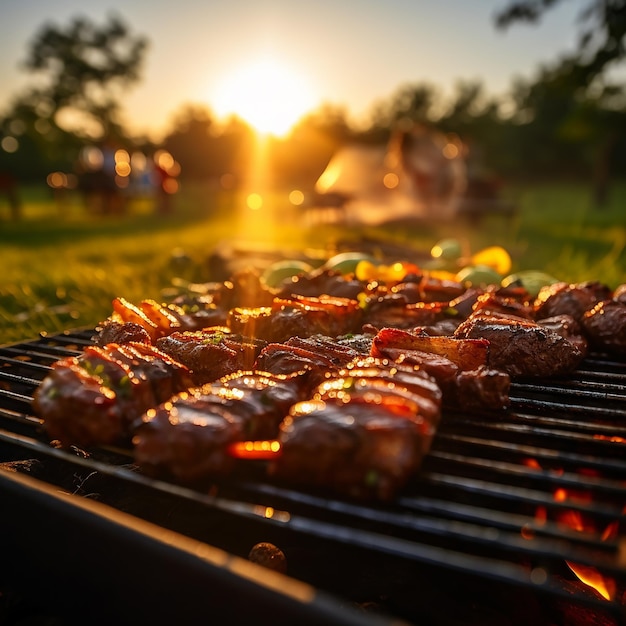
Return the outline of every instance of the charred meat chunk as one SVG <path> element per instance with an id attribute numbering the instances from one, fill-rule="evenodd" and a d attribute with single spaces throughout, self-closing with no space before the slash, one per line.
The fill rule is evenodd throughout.
<path id="1" fill-rule="evenodd" d="M 422 416 L 416 413 L 415 405 L 407 401 L 368 401 L 362 397 L 357 399 L 329 401 L 317 400 L 304 401 L 293 406 L 289 415 L 282 423 L 279 438 L 281 454 L 267 468 L 270 475 L 287 482 L 329 490 L 354 498 L 392 499 L 419 467 L 425 453 L 429 449 L 434 433 L 434 427 Z"/>
<path id="2" fill-rule="evenodd" d="M 196 331 L 176 332 L 157 340 L 156 344 L 159 349 L 187 367 L 191 372 L 194 385 L 200 385 L 214 381 L 234 371 L 251 369 L 254 362 L 262 347 L 257 341 L 245 339 L 237 335 L 231 334 L 228 329 L 219 328 Z"/>
<path id="3" fill-rule="evenodd" d="M 195 390 L 177 395 L 173 400 L 147 411 L 135 429 L 133 440 L 135 463 L 148 475 L 170 477 L 183 483 L 197 483 L 210 477 L 222 476 L 231 472 L 236 461 L 228 452 L 228 445 L 244 438 L 244 422 L 227 407 L 209 395 L 204 395 Z"/>
<path id="4" fill-rule="evenodd" d="M 171 395 L 192 385 L 188 369 L 151 345 L 131 343 L 123 346 L 114 343 L 104 347 L 87 347 L 80 356 L 61 360 L 53 364 L 51 372 L 44 379 L 34 394 L 33 407 L 36 414 L 42 418 L 44 427 L 50 436 L 65 445 L 75 444 L 84 446 L 113 443 L 130 436 L 133 421 L 149 408 L 157 405 Z"/>
<path id="5" fill-rule="evenodd" d="M 382 357 L 391 359 L 397 366 L 412 366 L 420 368 L 432 376 L 440 387 L 443 394 L 443 402 L 445 406 L 476 408 L 480 407 L 500 410 L 509 406 L 510 377 L 507 373 L 488 367 L 488 343 L 484 340 L 462 340 L 451 338 L 434 338 L 414 335 L 405 331 L 399 331 L 395 329 L 384 329 L 373 341 L 372 353 Z"/>
<path id="6" fill-rule="evenodd" d="M 466 409 L 494 409 L 498 410 L 508 408 L 510 404 L 510 376 L 505 372 L 484 366 L 480 366 L 474 370 L 464 371 L 462 370 L 447 384 L 441 386 L 444 394 L 445 404 Z"/>
<path id="7" fill-rule="evenodd" d="M 287 299 L 295 295 L 311 297 L 318 297 L 323 294 L 329 296 L 352 299 L 357 299 L 359 294 L 364 290 L 364 283 L 351 276 L 345 276 L 336 271 L 325 269 L 319 269 L 306 274 L 302 274 L 286 279 L 281 285 L 278 291 L 278 296 Z"/>
<path id="8" fill-rule="evenodd" d="M 100 346 L 111 342 L 122 343 L 135 340 L 145 341 L 146 335 L 149 342 L 155 343 L 159 338 L 167 336 L 173 332 L 178 332 L 223 324 L 227 318 L 227 313 L 211 304 L 201 310 L 197 307 L 192 313 L 188 313 L 183 307 L 175 304 L 161 304 L 151 299 L 143 300 L 138 304 L 134 304 L 123 298 L 115 298 L 112 303 L 114 311 L 110 317 L 99 325 L 98 330 L 99 335 L 95 340 Z"/>
<path id="9" fill-rule="evenodd" d="M 241 441 L 276 438 L 279 426 L 292 405 L 304 399 L 309 389 L 295 376 L 277 376 L 262 372 L 239 372 L 221 380 L 213 385 L 207 385 L 184 392 L 154 409 L 148 410 L 135 429 L 134 443 L 135 459 L 138 465 L 149 474 L 169 476 L 187 484 L 229 474 L 234 468 L 235 461 L 229 450 L 229 445 Z"/>
<path id="10" fill-rule="evenodd" d="M 393 328 L 384 328 L 379 331 L 373 341 L 372 356 L 389 356 L 388 349 L 399 349 L 405 351 L 417 351 L 445 357 L 457 365 L 460 369 L 470 370 L 486 364 L 488 360 L 489 344 L 484 338 L 470 338 L 431 336 L 425 333 L 415 332 Z"/>
<path id="11" fill-rule="evenodd" d="M 305 374 L 311 388 L 323 380 L 328 372 L 337 368 L 331 357 L 306 348 L 280 343 L 269 343 L 260 353 L 254 365 L 255 369 L 276 374 L 292 374 L 296 373 Z"/>
<path id="12" fill-rule="evenodd" d="M 355 344 L 349 337 L 338 339 L 318 335 L 306 338 L 294 337 L 283 343 L 272 343 L 265 347 L 261 352 L 255 363 L 255 369 L 282 374 L 301 372 L 307 372 L 307 378 L 313 385 L 322 381 L 328 373 L 334 372 L 339 368 L 353 362 L 357 358 L 366 356 L 371 342 L 371 338 L 362 336 Z M 359 349 L 352 347 L 356 345 Z"/>
<path id="13" fill-rule="evenodd" d="M 314 335 L 306 338 L 293 337 L 288 340 L 285 345 L 303 348 L 323 355 L 327 358 L 336 366 L 344 365 L 352 361 L 360 355 L 364 354 L 353 347 L 354 344 L 350 344 L 348 338 L 342 341 L 334 338 L 321 335 Z"/>
<path id="14" fill-rule="evenodd" d="M 407 329 L 418 326 L 431 326 L 444 319 L 454 317 L 457 313 L 444 302 L 434 302 L 428 303 L 424 302 L 410 303 L 403 295 L 396 293 L 390 293 L 383 295 L 374 295 L 366 300 L 363 322 L 375 328 L 391 327 Z"/>
<path id="15" fill-rule="evenodd" d="M 231 310 L 228 324 L 232 331 L 246 336 L 259 338 L 271 342 L 283 342 L 292 337 L 308 337 L 316 334 L 334 336 L 353 332 L 360 327 L 360 309 L 356 300 L 320 296 L 319 298 L 295 297 L 288 299 L 276 298 L 271 307 L 237 308 Z"/>
<path id="16" fill-rule="evenodd" d="M 515 298 L 505 296 L 492 292 L 487 292 L 478 296 L 474 304 L 472 313 L 480 312 L 483 314 L 493 315 L 494 314 L 527 319 L 533 319 L 534 311 L 531 306 L 522 302 Z"/>
<path id="17" fill-rule="evenodd" d="M 313 395 L 314 399 L 329 400 L 341 400 L 345 402 L 360 398 L 374 402 L 381 401 L 385 398 L 387 403 L 396 398 L 401 403 L 407 402 L 415 404 L 420 415 L 435 427 L 439 424 L 441 416 L 442 392 L 434 379 L 425 372 L 417 368 L 403 367 L 375 366 L 373 367 L 358 367 L 341 370 L 319 385 Z"/>
<path id="18" fill-rule="evenodd" d="M 245 422 L 245 439 L 252 440 L 272 439 L 277 436 L 279 425 L 292 405 L 307 398 L 310 392 L 310 386 L 305 376 L 299 374 L 283 375 L 257 371 L 240 371 L 221 379 L 214 384 L 203 388 L 201 393 L 210 393 L 218 398 Z"/>
<path id="19" fill-rule="evenodd" d="M 623 354 L 626 349 L 626 304 L 613 299 L 600 302 L 582 316 L 582 325 L 585 332 L 593 346 L 598 349 L 610 352 Z"/>
<path id="20" fill-rule="evenodd" d="M 598 302 L 611 298 L 610 289 L 604 284 L 597 282 L 589 282 L 573 284 L 559 282 L 542 288 L 539 293 L 534 303 L 535 319 L 547 318 L 562 314 L 571 315 L 575 320 L 580 321 L 585 312 L 595 306 Z"/>
<path id="21" fill-rule="evenodd" d="M 490 367 L 504 371 L 513 377 L 556 376 L 571 373 L 581 362 L 583 355 L 575 345 L 557 333 L 532 321 L 495 316 L 477 314 L 470 317 L 457 328 L 455 337 L 465 339 L 483 339 L 489 342 L 488 363 Z"/>
<path id="22" fill-rule="evenodd" d="M 553 316 L 553 317 L 537 320 L 538 324 L 562 336 L 576 346 L 584 356 L 588 351 L 588 341 L 584 333 L 582 325 L 571 316 L 564 314 Z"/>
<path id="23" fill-rule="evenodd" d="M 142 325 L 132 322 L 121 322 L 111 321 L 105 323 L 97 329 L 98 334 L 94 336 L 93 340 L 96 345 L 104 346 L 111 343 L 124 344 L 132 342 L 150 344 L 151 340 L 150 335 Z"/>

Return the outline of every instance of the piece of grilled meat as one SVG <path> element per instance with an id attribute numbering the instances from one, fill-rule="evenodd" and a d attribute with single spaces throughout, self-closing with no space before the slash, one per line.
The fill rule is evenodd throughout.
<path id="1" fill-rule="evenodd" d="M 248 339 L 232 333 L 228 328 L 209 328 L 199 331 L 174 332 L 157 340 L 155 345 L 162 351 L 186 366 L 191 372 L 194 385 L 199 386 L 206 383 L 212 382 L 228 374 L 241 370 L 248 370 L 252 368 L 253 364 L 264 344 L 256 340 Z"/>
<path id="2" fill-rule="evenodd" d="M 293 406 L 288 417 L 281 424 L 279 440 L 281 446 L 279 455 L 269 466 L 268 473 L 281 481 L 317 488 L 360 499 L 373 498 L 385 501 L 392 499 L 418 469 L 431 444 L 435 429 L 431 422 L 419 413 L 417 406 L 407 395 L 394 393 L 390 384 L 368 395 L 362 394 L 323 400 L 319 399 L 301 402 Z"/>
<path id="3" fill-rule="evenodd" d="M 299 376 L 282 376 L 261 372 L 238 372 L 212 385 L 207 385 L 184 392 L 146 413 L 136 426 L 133 440 L 135 460 L 141 469 L 149 474 L 170 477 L 184 483 L 194 483 L 229 474 L 235 466 L 235 459 L 229 452 L 229 445 L 240 441 L 274 438 L 278 435 L 278 427 L 292 405 L 305 398 L 310 388 Z"/>
<path id="4" fill-rule="evenodd" d="M 275 298 L 271 306 L 250 308 L 244 307 L 236 307 L 229 312 L 228 326 L 233 332 L 271 342 L 284 342 L 293 337 L 308 337 L 316 334 L 334 336 L 355 332 L 360 328 L 360 319 L 361 311 L 357 301 L 345 298 L 329 297 L 323 295 L 317 298 L 296 296 L 287 299 Z"/>
<path id="5" fill-rule="evenodd" d="M 72 444 L 86 446 L 119 442 L 131 434 L 133 421 L 148 409 L 158 404 L 193 384 L 187 368 L 153 346 L 140 343 L 130 343 L 125 345 L 111 344 L 104 347 L 92 346 L 85 348 L 80 356 L 67 358 L 56 362 L 35 392 L 33 402 L 35 414 L 42 418 L 44 427 L 52 439 L 58 440 L 65 446 Z"/>
<path id="6" fill-rule="evenodd" d="M 502 409 L 509 407 L 510 375 L 489 365 L 489 343 L 484 339 L 461 339 L 450 337 L 443 337 L 411 332 L 399 329 L 381 329 L 372 342 L 372 355 L 390 360 L 396 365 L 419 367 L 433 377 L 443 392 L 443 404 L 452 407 Z"/>
<path id="7" fill-rule="evenodd" d="M 580 363 L 584 355 L 576 345 L 555 332 L 530 320 L 499 315 L 477 313 L 471 316 L 459 326 L 455 332 L 455 337 L 485 339 L 489 341 L 488 363 L 490 367 L 505 372 L 513 377 L 544 377 L 564 375 L 572 372 Z"/>
<path id="8" fill-rule="evenodd" d="M 598 281 L 570 284 L 562 282 L 552 284 L 541 289 L 534 303 L 535 319 L 540 319 L 552 317 L 556 315 L 565 314 L 569 315 L 580 322 L 584 314 L 599 302 L 611 298 L 611 290 L 606 286 Z"/>
<path id="9" fill-rule="evenodd" d="M 601 301 L 582 316 L 582 326 L 591 343 L 595 348 L 617 354 L 624 354 L 626 350 L 626 303 L 615 299 Z"/>
<path id="10" fill-rule="evenodd" d="M 260 353 L 254 365 L 255 369 L 281 374 L 300 372 L 306 372 L 308 377 L 312 384 L 318 384 L 329 374 L 361 357 L 368 356 L 371 343 L 371 336 L 361 335 L 342 338 L 333 338 L 320 335 L 315 335 L 307 338 L 293 337 L 283 343 L 272 343 L 266 346 Z"/>

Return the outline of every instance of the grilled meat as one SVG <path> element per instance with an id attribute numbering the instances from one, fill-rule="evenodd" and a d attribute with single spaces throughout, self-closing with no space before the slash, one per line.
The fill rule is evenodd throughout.
<path id="1" fill-rule="evenodd" d="M 488 363 L 489 342 L 482 337 L 461 339 L 456 337 L 434 337 L 418 331 L 414 332 L 393 328 L 384 328 L 374 338 L 372 346 L 372 355 L 377 356 L 387 356 L 384 351 L 391 348 L 399 348 L 403 350 L 412 350 L 439 355 L 445 357 L 462 369 L 470 370 Z"/>
<path id="2" fill-rule="evenodd" d="M 460 370 L 456 376 L 447 383 L 442 384 L 442 389 L 444 396 L 445 404 L 466 409 L 492 409 L 501 410 L 509 407 L 510 403 L 509 397 L 511 380 L 508 373 L 485 366 L 480 366 L 473 370 Z"/>
<path id="3" fill-rule="evenodd" d="M 260 353 L 253 368 L 277 374 L 306 373 L 311 380 L 320 382 L 325 378 L 326 372 L 336 367 L 331 357 L 311 350 L 281 343 L 269 343 Z"/>
<path id="4" fill-rule="evenodd" d="M 454 336 L 459 339 L 486 339 L 489 343 L 488 365 L 492 368 L 500 370 L 512 376 L 556 376 L 570 373 L 578 366 L 584 355 L 574 344 L 555 332 L 532 321 L 478 313 L 471 316 L 458 327 Z"/>
<path id="5" fill-rule="evenodd" d="M 133 441 L 135 459 L 140 468 L 150 474 L 170 476 L 181 482 L 191 483 L 229 474 L 234 468 L 235 460 L 229 452 L 229 445 L 241 441 L 277 437 L 279 425 L 291 406 L 304 398 L 309 389 L 296 377 L 276 376 L 262 372 L 239 372 L 212 385 L 208 385 L 182 393 L 146 413 L 136 427 Z"/>
<path id="6" fill-rule="evenodd" d="M 117 297 L 113 302 L 113 314 L 99 327 L 94 346 L 86 349 L 80 357 L 58 361 L 35 394 L 34 404 L 51 436 L 66 444 L 108 444 L 133 437 L 137 463 L 146 471 L 189 483 L 229 474 L 235 466 L 234 450 L 249 444 L 273 443 L 282 451 L 270 461 L 269 473 L 282 480 L 331 489 L 350 496 L 388 499 L 400 490 L 428 451 L 441 414 L 441 406 L 502 409 L 508 407 L 511 376 L 561 376 L 575 369 L 587 351 L 587 342 L 597 348 L 622 352 L 626 343 L 626 287 L 612 293 L 602 283 L 557 284 L 543 289 L 533 303 L 523 287 L 467 289 L 455 281 L 440 280 L 411 266 L 402 277 L 389 266 L 374 267 L 369 282 L 323 269 L 285 281 L 279 290 L 267 289 L 255 271 L 238 272 L 227 282 L 193 286 L 192 292 L 168 305 L 145 299 L 136 305 Z"/>
<path id="7" fill-rule="evenodd" d="M 456 407 L 504 409 L 509 406 L 510 375 L 507 373 L 488 366 L 489 354 L 489 343 L 484 339 L 460 339 L 419 335 L 396 329 L 382 329 L 374 339 L 372 346 L 372 354 L 382 358 L 388 358 L 397 365 L 413 366 L 421 368 L 435 379 L 443 392 L 443 404 Z"/>
<path id="8" fill-rule="evenodd" d="M 170 401 L 147 411 L 141 424 L 137 424 L 133 444 L 135 463 L 148 475 L 169 477 L 186 484 L 196 483 L 205 478 L 226 475 L 232 471 L 236 461 L 228 452 L 228 445 L 244 438 L 244 422 L 226 406 L 213 398 L 194 390 L 182 393 Z"/>
<path id="9" fill-rule="evenodd" d="M 257 440 L 279 440 L 281 454 L 270 462 L 269 474 L 300 483 L 325 487 L 353 496 L 389 499 L 402 486 L 427 452 L 441 415 L 441 392 L 435 381 L 423 371 L 405 366 L 390 365 L 371 358 L 360 358 L 312 390 L 310 377 L 300 374 L 284 376 L 255 371 L 238 373 L 223 378 L 213 384 L 182 393 L 146 413 L 135 428 L 134 445 L 136 463 L 147 473 L 172 477 L 181 482 L 198 482 L 229 474 L 234 469 L 233 446 Z M 293 417 L 305 412 L 304 406 L 327 407 L 311 421 L 321 420 L 317 426 L 296 420 L 297 436 L 292 434 Z M 304 426 L 312 435 L 310 442 L 302 431 Z"/>
<path id="10" fill-rule="evenodd" d="M 601 301 L 583 315 L 582 320 L 582 326 L 591 343 L 598 349 L 604 349 L 610 352 L 623 354 L 626 349 L 626 303 L 613 299 Z"/>
<path id="11" fill-rule="evenodd" d="M 351 276 L 346 277 L 336 271 L 324 269 L 320 269 L 307 274 L 301 274 L 285 280 L 277 292 L 278 297 L 288 299 L 295 295 L 310 297 L 318 297 L 321 293 L 329 296 L 352 299 L 356 300 L 365 287 L 364 283 Z"/>
<path id="12" fill-rule="evenodd" d="M 292 405 L 309 397 L 310 393 L 310 384 L 306 377 L 298 374 L 283 375 L 257 371 L 240 371 L 224 377 L 217 384 L 202 388 L 203 393 L 209 392 L 221 398 L 225 398 L 228 405 L 241 416 L 245 418 L 245 435 L 248 440 L 258 440 L 276 438 L 279 425 Z"/>
<path id="13" fill-rule="evenodd" d="M 448 306 L 447 302 L 438 302 L 428 303 L 424 302 L 410 303 L 403 295 L 396 293 L 391 293 L 383 296 L 376 294 L 367 299 L 364 312 L 364 323 L 376 328 L 390 327 L 407 329 L 419 326 L 430 326 L 440 321 L 454 316 L 455 312 Z"/>
<path id="14" fill-rule="evenodd" d="M 162 351 L 186 366 L 191 372 L 194 385 L 200 385 L 214 381 L 228 374 L 241 370 L 250 370 L 263 345 L 259 341 L 245 339 L 240 336 L 232 334 L 228 328 L 218 327 L 199 331 L 175 332 L 156 341 L 157 347 Z"/>
<path id="15" fill-rule="evenodd" d="M 516 298 L 499 294 L 494 292 L 487 292 L 478 296 L 473 306 L 472 314 L 479 312 L 486 315 L 490 315 L 495 314 L 518 318 L 529 319 L 533 319 L 534 313 L 533 307 L 526 303 L 520 301 Z"/>
<path id="16" fill-rule="evenodd" d="M 336 366 L 340 366 L 351 362 L 360 356 L 368 356 L 372 338 L 363 336 L 359 337 L 352 336 L 352 337 L 337 338 L 320 335 L 315 335 L 306 338 L 292 337 L 284 345 L 307 349 L 319 354 L 324 354 Z"/>
<path id="17" fill-rule="evenodd" d="M 354 337 L 334 338 L 317 335 L 306 338 L 294 337 L 283 343 L 273 343 L 264 348 L 255 362 L 255 369 L 282 374 L 300 372 L 307 372 L 307 377 L 312 383 L 321 382 L 329 373 L 349 364 L 360 357 L 367 356 L 371 345 L 371 337 L 367 335 L 359 335 Z"/>
<path id="18" fill-rule="evenodd" d="M 584 356 L 588 351 L 588 340 L 583 331 L 583 326 L 570 315 L 563 314 L 548 318 L 536 320 L 538 324 L 560 335 L 569 341 L 577 347 Z"/>
<path id="19" fill-rule="evenodd" d="M 417 405 L 419 413 L 436 428 L 441 417 L 442 392 L 435 380 L 421 368 L 407 365 L 398 365 L 376 359 L 357 360 L 347 367 L 329 375 L 325 381 L 318 386 L 313 395 L 314 399 L 320 399 L 326 401 L 339 399 L 347 402 L 354 398 L 365 398 L 374 401 L 380 396 L 387 394 L 397 394 L 401 402 L 407 400 Z"/>
<path id="20" fill-rule="evenodd" d="M 433 425 L 419 413 L 416 405 L 406 398 L 389 393 L 377 395 L 375 399 L 362 396 L 345 399 L 304 401 L 293 406 L 290 414 L 282 423 L 279 438 L 280 454 L 268 467 L 269 474 L 282 481 L 331 490 L 350 497 L 391 500 L 420 466 L 423 456 L 429 449 L 434 433 Z"/>
<path id="21" fill-rule="evenodd" d="M 160 304 L 153 300 L 142 300 L 137 306 L 123 298 L 114 298 L 113 303 L 113 314 L 97 328 L 98 334 L 95 339 L 96 343 L 103 345 L 110 343 L 126 343 L 130 341 L 141 341 L 155 343 L 159 338 L 167 336 L 173 332 L 178 332 L 223 324 L 226 320 L 227 313 L 211 305 L 206 308 L 196 310 L 195 314 L 187 314 L 183 308 L 173 304 L 166 305 Z"/>
<path id="22" fill-rule="evenodd" d="M 134 342 L 149 344 L 151 343 L 151 337 L 147 330 L 140 324 L 133 322 L 125 322 L 109 321 L 99 328 L 97 333 L 93 339 L 96 345 L 104 346 L 112 343 L 123 344 Z"/>
<path id="23" fill-rule="evenodd" d="M 283 342 L 294 336 L 307 337 L 317 334 L 335 336 L 357 331 L 360 324 L 360 310 L 357 301 L 343 298 L 333 298 L 326 296 L 314 298 L 296 296 L 289 299 L 276 298 L 271 307 L 241 308 L 232 309 L 229 316 L 228 325 L 232 330 L 245 336 L 258 338 L 271 342 Z"/>
<path id="24" fill-rule="evenodd" d="M 547 318 L 562 314 L 567 314 L 580 322 L 585 312 L 592 308 L 599 302 L 611 298 L 610 289 L 604 284 L 597 282 L 590 282 L 574 284 L 560 282 L 542 288 L 539 293 L 534 303 L 535 313 L 535 319 Z"/>
<path id="25" fill-rule="evenodd" d="M 34 394 L 33 407 L 36 414 L 43 419 L 44 426 L 51 438 L 59 440 L 63 445 L 75 444 L 84 446 L 114 443 L 130 435 L 132 422 L 145 411 L 190 386 L 192 382 L 187 368 L 152 346 L 140 343 L 130 343 L 125 345 L 111 344 L 104 347 L 87 347 L 79 357 L 70 357 L 54 363 L 51 372 L 44 379 Z"/>

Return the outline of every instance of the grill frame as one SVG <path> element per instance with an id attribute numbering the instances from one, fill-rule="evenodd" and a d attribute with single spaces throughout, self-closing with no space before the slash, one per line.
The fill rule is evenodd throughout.
<path id="1" fill-rule="evenodd" d="M 354 608 L 358 600 L 394 596 L 394 586 L 424 571 L 510 588 L 552 602 L 569 601 L 617 619 L 625 618 L 620 602 L 608 602 L 569 584 L 564 560 L 593 565 L 617 580 L 620 589 L 626 586 L 626 537 L 623 532 L 626 497 L 626 463 L 621 460 L 624 443 L 609 438 L 626 436 L 626 364 L 601 355 L 591 355 L 573 376 L 544 382 L 516 380 L 511 388 L 512 408 L 504 412 L 469 413 L 446 410 L 425 466 L 397 503 L 382 506 L 345 501 L 320 493 L 267 483 L 254 468 L 218 485 L 215 496 L 138 475 L 126 450 L 107 448 L 88 452 L 59 450 L 51 447 L 30 407 L 33 391 L 52 363 L 91 344 L 92 329 L 78 329 L 0 348 L 0 462 L 19 472 L 0 472 L 0 490 L 12 494 L 10 515 L 0 523 L 3 537 L 20 537 L 2 548 L 13 555 L 17 570 L 25 552 L 31 559 L 63 563 L 58 545 L 42 540 L 37 514 L 43 497 L 50 517 L 63 519 L 71 527 L 82 527 L 81 517 L 88 508 L 90 521 L 80 541 L 92 548 L 102 525 L 115 544 L 110 520 L 123 518 L 124 533 L 151 544 L 150 555 L 140 557 L 144 563 L 177 557 L 176 571 L 200 571 L 206 586 L 218 585 L 221 611 L 244 610 L 233 598 L 245 591 L 255 605 L 301 623 L 306 614 L 319 623 L 361 623 L 418 618 L 402 597 L 380 616 Z M 268 574 L 242 559 L 254 539 L 276 542 L 288 555 L 290 577 L 282 577 L 286 592 L 279 592 L 263 583 Z M 601 541 L 600 532 L 589 535 L 566 530 L 554 522 L 538 523 L 535 515 L 540 506 L 550 513 L 574 509 L 600 526 L 616 520 L 622 528 L 615 540 Z M 101 553 L 88 570 L 96 572 L 106 588 L 121 574 L 119 562 L 132 553 L 132 540 L 120 551 Z M 189 543 L 230 554 L 234 568 L 202 564 L 189 565 Z M 182 588 L 170 595 L 168 607 L 180 608 L 175 595 L 206 618 L 206 595 Z M 601 502 L 558 502 L 553 498 L 555 489 L 587 490 Z M 118 599 L 131 613 L 162 604 L 141 595 L 133 603 L 125 593 Z M 304 585 L 311 600 L 303 602 L 288 591 L 290 585 Z M 580 464 L 607 477 L 582 476 L 574 471 Z M 522 462 L 526 458 L 538 459 L 545 469 L 533 469 Z M 249 605 L 240 618 L 259 616 Z M 340 560 L 340 565 L 316 562 L 320 558 Z M 133 583 L 125 574 L 116 589 Z M 167 614 L 166 608 L 155 611 L 155 620 Z M 196 519 L 211 520 L 206 529 Z M 79 562 L 65 576 L 82 569 Z M 159 510 L 164 500 L 169 510 Z M 368 561 L 367 572 L 358 571 Z M 593 439 L 595 433 L 608 439 Z"/>

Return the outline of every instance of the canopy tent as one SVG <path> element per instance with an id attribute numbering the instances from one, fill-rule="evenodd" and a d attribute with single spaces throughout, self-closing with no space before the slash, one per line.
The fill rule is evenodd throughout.
<path id="1" fill-rule="evenodd" d="M 449 219 L 456 214 L 461 196 L 465 188 L 465 165 L 460 147 L 441 134 L 414 129 L 410 132 L 395 136 L 389 144 L 381 145 L 352 144 L 342 147 L 333 156 L 317 181 L 315 189 L 318 194 L 344 199 L 345 218 L 351 221 L 374 224 L 402 218 Z"/>

